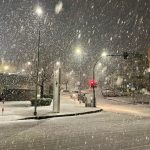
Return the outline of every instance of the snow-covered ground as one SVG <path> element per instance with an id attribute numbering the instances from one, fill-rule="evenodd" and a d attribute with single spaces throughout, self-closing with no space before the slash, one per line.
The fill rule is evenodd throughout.
<path id="1" fill-rule="evenodd" d="M 81 116 L 77 116 L 64 118 L 56 118 L 44 120 L 34 121 L 14 122 L 10 124 L 0 124 L 0 149 L 3 150 L 7 149 L 8 150 L 25 150 L 29 149 L 40 150 L 130 150 L 128 149 L 137 150 L 150 150 L 150 119 L 146 117 L 140 117 L 127 114 L 114 113 L 110 112 L 102 112 L 100 113 Z"/>
<path id="2" fill-rule="evenodd" d="M 150 117 L 150 104 L 145 104 L 131 103 L 132 97 L 112 97 L 104 98 L 103 96 L 99 95 L 95 96 L 97 97 L 97 107 L 103 108 L 102 109 L 105 111 L 115 112 L 122 113 L 127 113 L 132 115 L 145 116 Z M 136 100 L 135 98 L 134 100 Z"/>
<path id="3" fill-rule="evenodd" d="M 26 118 L 27 117 L 31 117 L 33 116 L 34 108 L 29 101 L 8 101 L 10 102 L 5 102 L 4 106 L 1 101 L 0 106 L 1 111 L 0 118 L 0 123 L 4 122 L 5 121 L 14 121 L 20 119 Z M 95 108 L 85 107 L 85 104 L 81 103 L 81 105 L 77 100 L 75 101 L 68 96 L 70 95 L 63 95 L 62 97 L 61 95 L 60 113 L 53 113 L 53 104 L 52 102 L 50 106 L 43 106 L 37 107 L 37 115 L 40 116 L 50 116 L 64 114 L 69 114 L 78 113 L 87 112 L 95 110 L 97 110 L 100 108 Z M 2 107 L 4 107 L 4 111 L 2 114 Z"/>

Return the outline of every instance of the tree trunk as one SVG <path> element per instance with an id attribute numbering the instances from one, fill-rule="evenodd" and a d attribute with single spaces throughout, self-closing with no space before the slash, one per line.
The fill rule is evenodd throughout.
<path id="1" fill-rule="evenodd" d="M 40 95 L 42 99 L 44 96 L 44 81 L 42 81 L 41 86 L 41 88 Z"/>
<path id="2" fill-rule="evenodd" d="M 51 85 L 49 85 L 49 95 L 53 94 L 53 86 Z"/>

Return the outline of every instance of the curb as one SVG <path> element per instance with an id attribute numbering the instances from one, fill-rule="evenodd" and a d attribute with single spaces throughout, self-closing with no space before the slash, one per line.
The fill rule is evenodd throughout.
<path id="1" fill-rule="evenodd" d="M 32 117 L 28 117 L 21 119 L 17 119 L 20 120 L 29 120 L 34 119 L 39 120 L 51 118 L 58 118 L 63 117 L 76 116 L 88 114 L 97 113 L 103 111 L 103 109 L 99 109 L 99 110 L 84 112 L 79 113 L 65 114 L 56 115 L 46 116 L 42 116 Z"/>

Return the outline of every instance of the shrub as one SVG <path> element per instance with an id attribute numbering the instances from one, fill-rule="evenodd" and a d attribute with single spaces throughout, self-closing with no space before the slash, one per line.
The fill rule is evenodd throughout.
<path id="1" fill-rule="evenodd" d="M 38 98 L 37 101 L 37 106 L 49 106 L 51 104 L 52 100 L 51 98 Z M 31 106 L 34 106 L 35 104 L 36 99 L 32 99 L 31 102 Z"/>

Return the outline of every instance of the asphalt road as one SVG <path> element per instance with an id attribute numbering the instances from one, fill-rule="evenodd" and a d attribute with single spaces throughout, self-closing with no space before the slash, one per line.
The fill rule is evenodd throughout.
<path id="1" fill-rule="evenodd" d="M 33 120 L 13 122 L 1 123 L 0 126 L 0 150 L 61 150 L 118 150 L 122 149 L 127 150 L 131 149 L 138 150 L 150 150 L 150 117 L 140 117 L 132 115 L 127 114 L 123 114 L 111 112 L 106 112 L 104 111 L 99 113 L 95 114 L 81 116 L 61 118 L 55 118 L 44 120 L 37 121 Z"/>

